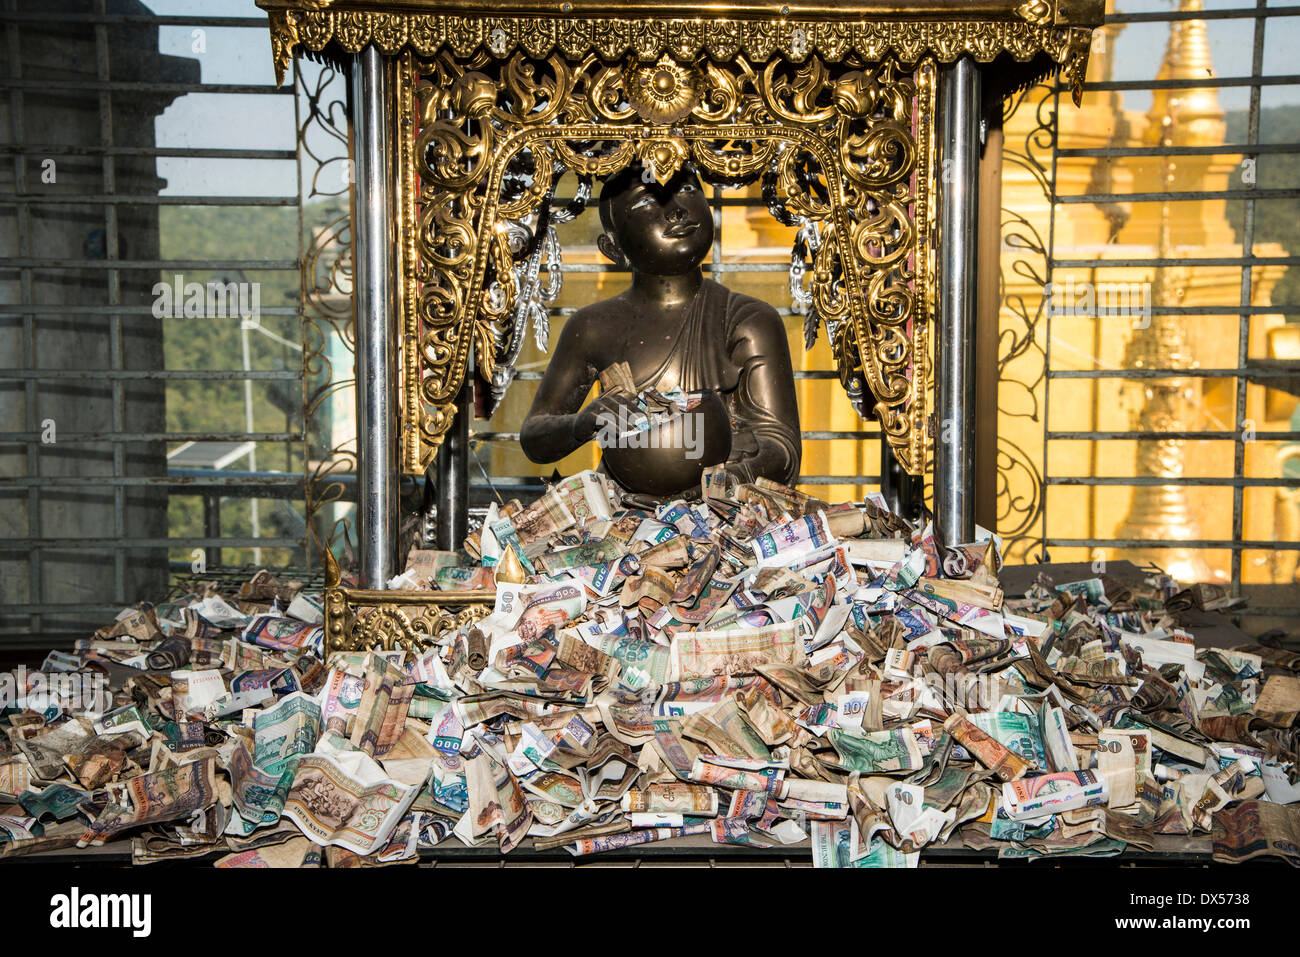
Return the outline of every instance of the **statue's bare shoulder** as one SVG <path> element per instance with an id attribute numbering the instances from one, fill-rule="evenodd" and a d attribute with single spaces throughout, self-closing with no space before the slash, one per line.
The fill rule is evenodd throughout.
<path id="1" fill-rule="evenodd" d="M 612 317 L 606 300 L 580 307 L 566 320 L 558 343 L 553 352 L 554 356 L 568 363 L 583 362 L 590 364 L 595 362 L 604 330 Z"/>
<path id="2" fill-rule="evenodd" d="M 788 351 L 788 343 L 785 323 L 774 306 L 760 299 L 733 290 L 728 315 L 728 345 L 733 351 L 751 352 L 762 354 L 775 350 Z"/>
<path id="3" fill-rule="evenodd" d="M 610 352 L 611 345 L 623 342 L 627 330 L 629 314 L 625 300 L 619 295 L 580 307 L 567 320 L 554 354 L 569 363 L 582 362 L 599 369 L 611 363 Z"/>

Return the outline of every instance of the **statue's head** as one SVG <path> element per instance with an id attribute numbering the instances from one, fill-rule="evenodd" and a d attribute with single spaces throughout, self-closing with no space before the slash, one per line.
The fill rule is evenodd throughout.
<path id="1" fill-rule="evenodd" d="M 599 210 L 604 232 L 597 242 L 601 252 L 616 264 L 654 275 L 678 275 L 697 268 L 708 254 L 714 238 L 713 214 L 695 171 L 685 166 L 666 183 L 646 182 L 640 166 L 634 164 L 610 177 L 605 183 L 600 196 Z"/>

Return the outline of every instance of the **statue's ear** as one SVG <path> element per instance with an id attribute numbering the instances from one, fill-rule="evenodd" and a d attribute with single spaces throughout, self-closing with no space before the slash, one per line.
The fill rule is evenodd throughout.
<path id="1" fill-rule="evenodd" d="M 626 267 L 628 263 L 626 257 L 618 243 L 607 233 L 602 233 L 597 240 L 597 246 L 600 252 L 614 264 L 620 267 Z"/>

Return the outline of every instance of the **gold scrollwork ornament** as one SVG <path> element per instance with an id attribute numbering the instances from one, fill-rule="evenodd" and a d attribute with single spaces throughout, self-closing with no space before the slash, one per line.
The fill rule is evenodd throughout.
<path id="1" fill-rule="evenodd" d="M 813 300 L 828 329 L 841 377 L 861 413 L 876 415 L 904 467 L 916 471 L 924 461 L 925 432 L 914 427 L 925 413 L 924 333 L 934 292 L 929 254 L 933 164 L 934 65 L 906 70 L 895 64 L 828 63 L 811 53 L 796 65 L 774 61 L 756 71 L 744 57 L 702 69 L 664 56 L 648 61 L 630 58 L 618 68 L 590 56 L 576 67 L 559 55 L 532 61 L 520 53 L 496 63 L 464 62 L 444 52 L 425 64 L 408 57 L 399 73 L 399 114 L 422 117 L 411 140 L 399 144 L 402 183 L 420 183 L 418 195 L 399 196 L 400 234 L 415 236 L 414 254 L 405 258 L 403 341 L 415 345 L 403 356 L 416 367 L 405 375 L 403 465 L 412 472 L 427 467 L 453 415 L 453 399 L 468 374 L 471 349 L 485 378 L 492 375 L 493 355 L 507 353 L 519 326 L 511 321 L 517 294 L 506 225 L 534 214 L 547 201 L 558 169 L 604 177 L 638 159 L 655 181 L 666 181 L 689 161 L 716 183 L 745 183 L 763 177 L 778 216 L 817 223 L 823 237 L 811 276 Z"/>

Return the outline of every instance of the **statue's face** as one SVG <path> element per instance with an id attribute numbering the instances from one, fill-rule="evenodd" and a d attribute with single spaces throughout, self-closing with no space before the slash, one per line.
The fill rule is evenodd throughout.
<path id="1" fill-rule="evenodd" d="M 699 180 L 693 172 L 683 169 L 666 184 L 646 183 L 636 176 L 631 177 L 629 184 L 611 201 L 610 210 L 618 244 L 633 269 L 655 275 L 677 275 L 697 268 L 709 252 L 714 236 L 712 212 Z"/>

